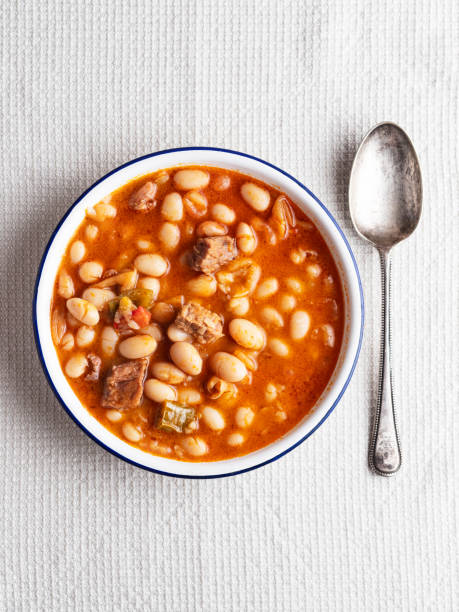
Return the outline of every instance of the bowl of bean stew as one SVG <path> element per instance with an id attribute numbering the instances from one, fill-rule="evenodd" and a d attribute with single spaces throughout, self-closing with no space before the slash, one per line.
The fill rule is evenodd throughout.
<path id="1" fill-rule="evenodd" d="M 358 358 L 363 330 L 363 297 L 357 265 L 344 234 L 328 210 L 304 185 L 282 170 L 250 155 L 221 149 L 198 147 L 162 151 L 128 162 L 96 182 L 70 207 L 51 237 L 39 266 L 34 299 L 34 324 L 37 349 L 49 384 L 66 411 L 91 438 L 115 455 L 142 468 L 168 475 L 199 478 L 233 475 L 265 465 L 298 446 L 322 424 L 340 400 L 352 376 Z"/>

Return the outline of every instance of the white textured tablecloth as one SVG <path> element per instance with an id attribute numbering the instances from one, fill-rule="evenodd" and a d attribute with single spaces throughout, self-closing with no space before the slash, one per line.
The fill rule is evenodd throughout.
<path id="1" fill-rule="evenodd" d="M 32 0 L 1 3 L 0 170 L 1 327 L 0 388 L 0 611 L 53 611 L 298 611 L 459 610 L 458 243 L 458 110 L 459 4 L 454 0 L 213 1 Z M 309 185 L 341 223 L 354 249 L 364 284 L 367 317 L 363 350 L 353 381 L 336 412 L 304 445 L 274 464 L 239 477 L 212 481 L 187 481 L 154 475 L 117 460 L 88 439 L 66 415 L 45 383 L 34 348 L 31 321 L 31 298 L 38 262 L 50 233 L 65 210 L 90 183 L 122 162 L 151 151 L 185 145 L 214 145 L 249 152 L 277 164 Z M 372 476 L 366 464 L 370 409 L 376 395 L 379 328 L 379 267 L 376 253 L 354 235 L 347 212 L 346 191 L 351 161 L 360 139 L 374 123 L 387 119 L 400 123 L 413 139 L 423 167 L 425 209 L 417 233 L 394 252 L 393 357 L 404 466 L 393 480 Z"/>

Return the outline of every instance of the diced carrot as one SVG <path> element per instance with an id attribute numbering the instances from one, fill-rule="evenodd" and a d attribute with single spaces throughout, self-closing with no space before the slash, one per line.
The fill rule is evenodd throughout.
<path id="1" fill-rule="evenodd" d="M 143 307 L 139 305 L 132 313 L 132 319 L 138 324 L 141 329 L 146 326 L 150 323 L 151 317 L 151 313 Z"/>

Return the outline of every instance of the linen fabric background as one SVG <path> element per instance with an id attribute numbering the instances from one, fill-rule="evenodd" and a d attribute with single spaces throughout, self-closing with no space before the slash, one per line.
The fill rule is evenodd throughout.
<path id="1" fill-rule="evenodd" d="M 1 324 L 0 383 L 0 609 L 7 611 L 126 610 L 217 611 L 298 611 L 455 610 L 459 609 L 458 398 L 458 110 L 459 6 L 456 1 L 272 0 L 179 1 L 31 0 L 1 2 L 0 173 Z M 109 170 L 130 159 L 156 150 L 187 145 L 211 145 L 249 152 L 280 166 L 308 185 L 334 214 L 352 244 L 361 272 L 366 302 L 366 327 L 361 357 L 350 387 L 333 415 L 306 443 L 276 463 L 244 475 L 223 480 L 191 481 L 163 477 L 134 468 L 99 448 L 69 419 L 47 386 L 34 349 L 31 315 L 33 284 L 44 246 L 61 216 L 84 189 Z M 377 253 L 354 234 L 347 210 L 347 183 L 354 152 L 367 130 L 382 119 L 396 121 L 410 134 L 419 155 L 424 181 L 424 212 L 416 233 L 393 252 L 393 366 L 404 466 L 392 480 L 376 477 L 367 470 L 367 443 L 377 386 L 379 344 L 380 277 Z"/>

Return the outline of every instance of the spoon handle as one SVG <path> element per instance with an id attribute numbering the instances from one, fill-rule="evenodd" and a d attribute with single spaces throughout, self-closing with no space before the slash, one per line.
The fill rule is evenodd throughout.
<path id="1" fill-rule="evenodd" d="M 378 400 L 370 449 L 369 458 L 370 467 L 378 474 L 382 476 L 390 476 L 397 472 L 401 465 L 401 454 L 395 416 L 392 386 L 391 355 L 390 303 L 390 284 L 391 260 L 389 251 L 381 250 L 380 254 L 382 277 L 382 328 L 380 374 Z"/>

